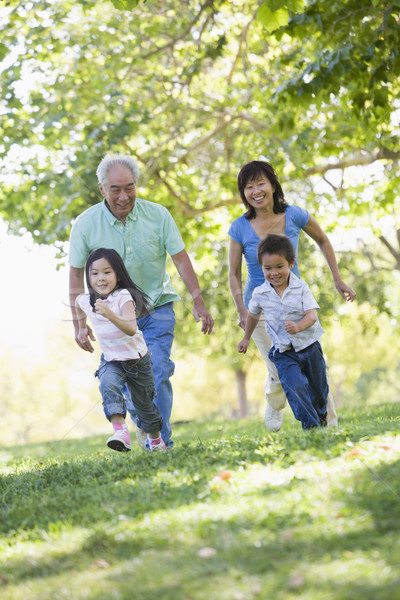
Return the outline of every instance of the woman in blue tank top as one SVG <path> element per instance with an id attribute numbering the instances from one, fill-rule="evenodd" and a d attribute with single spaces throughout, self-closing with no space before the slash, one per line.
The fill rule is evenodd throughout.
<path id="1" fill-rule="evenodd" d="M 228 232 L 230 237 L 229 256 L 229 286 L 237 309 L 240 327 L 245 328 L 248 304 L 254 288 L 263 283 L 265 279 L 257 258 L 257 245 L 268 233 L 282 233 L 289 237 L 295 249 L 296 261 L 292 271 L 300 277 L 297 259 L 297 252 L 299 236 L 302 230 L 318 244 L 329 266 L 336 289 L 345 301 L 353 301 L 356 293 L 341 279 L 334 251 L 329 239 L 313 216 L 300 207 L 288 205 L 285 201 L 283 191 L 273 167 L 265 161 L 250 161 L 240 171 L 238 177 L 238 187 L 242 201 L 246 209 L 246 213 L 233 221 Z M 275 365 L 268 360 L 268 352 L 271 346 L 271 342 L 266 332 L 263 320 L 261 318 L 253 335 L 253 339 L 269 369 L 265 385 L 266 404 L 265 419 L 266 426 L 272 431 L 278 431 L 282 424 L 282 410 L 286 403 L 286 399 L 280 384 Z M 337 425 L 337 419 L 333 399 L 329 393 L 328 404 L 328 425 Z M 242 260 L 244 255 L 247 267 L 248 276 L 244 291 L 242 283 Z"/>

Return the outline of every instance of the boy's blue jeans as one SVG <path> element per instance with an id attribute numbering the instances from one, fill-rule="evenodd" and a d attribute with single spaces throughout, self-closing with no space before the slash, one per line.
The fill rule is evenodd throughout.
<path id="1" fill-rule="evenodd" d="M 108 419 L 115 414 L 126 416 L 126 400 L 124 394 L 125 385 L 128 389 L 135 411 L 138 426 L 147 433 L 156 433 L 162 429 L 162 419 L 160 413 L 154 402 L 155 388 L 150 351 L 144 357 L 125 361 L 106 361 L 102 355 L 99 368 L 96 372 L 103 401 L 103 406 L 105 414 Z"/>
<path id="2" fill-rule="evenodd" d="M 172 431 L 170 423 L 170 418 L 172 410 L 173 398 L 172 386 L 169 378 L 173 375 L 175 366 L 170 357 L 174 337 L 175 319 L 175 315 L 172 301 L 155 309 L 153 309 L 146 315 L 138 319 L 137 323 L 139 328 L 142 332 L 148 348 L 152 355 L 153 369 L 155 381 L 156 397 L 154 401 L 158 408 L 162 417 L 163 423 L 161 434 L 164 441 L 167 447 L 173 447 L 173 442 L 171 436 Z M 137 422 L 134 410 L 127 396 L 127 407 L 134 422 Z"/>
<path id="3" fill-rule="evenodd" d="M 321 420 L 326 418 L 328 392 L 329 388 L 326 376 L 326 366 L 320 342 L 317 341 L 297 353 L 293 348 L 281 353 L 276 347 L 271 348 L 269 355 L 270 360 L 276 364 L 280 381 L 294 415 L 297 420 L 301 421 L 303 429 L 308 429 L 321 425 Z"/>

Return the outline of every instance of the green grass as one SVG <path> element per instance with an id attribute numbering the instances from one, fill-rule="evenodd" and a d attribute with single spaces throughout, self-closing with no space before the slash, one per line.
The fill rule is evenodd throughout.
<path id="1" fill-rule="evenodd" d="M 1 449 L 0 596 L 3 600 L 129 600 L 159 598 L 165 600 L 208 600 L 297 599 L 400 600 L 400 405 L 393 404 L 342 414 L 339 428 L 304 432 L 286 411 L 283 431 L 271 435 L 260 420 L 220 423 L 178 425 L 174 428 L 176 448 L 166 455 L 145 453 L 136 446 L 130 454 L 121 454 L 106 449 L 103 436 Z"/>

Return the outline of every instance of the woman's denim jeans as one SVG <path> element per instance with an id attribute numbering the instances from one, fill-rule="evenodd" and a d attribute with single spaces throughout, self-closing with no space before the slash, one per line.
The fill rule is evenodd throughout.
<path id="1" fill-rule="evenodd" d="M 326 374 L 326 367 L 320 342 L 316 341 L 306 348 L 297 352 L 291 349 L 281 353 L 277 348 L 273 347 L 269 352 L 269 357 L 276 365 L 280 381 L 294 415 L 297 420 L 301 421 L 303 429 L 307 429 L 321 425 L 321 420 L 326 419 L 327 401 L 329 390 Z"/>
<path id="2" fill-rule="evenodd" d="M 152 355 L 153 369 L 155 381 L 156 397 L 154 401 L 160 412 L 163 420 L 163 424 L 161 432 L 162 437 L 167 447 L 173 447 L 173 442 L 170 436 L 172 432 L 170 422 L 173 400 L 173 394 L 170 379 L 174 372 L 174 364 L 170 357 L 174 337 L 175 319 L 175 315 L 172 301 L 155 309 L 153 309 L 146 315 L 138 319 L 138 327 L 142 331 L 146 344 Z M 135 412 L 127 396 L 127 408 L 131 415 L 133 421 L 137 423 Z"/>
<path id="3" fill-rule="evenodd" d="M 126 385 L 129 391 L 131 400 L 135 409 L 137 423 L 140 428 L 147 433 L 156 433 L 162 429 L 162 419 L 160 413 L 154 402 L 155 388 L 150 351 L 144 357 L 125 361 L 106 361 L 103 356 L 96 374 L 99 379 L 99 386 L 103 401 L 103 406 L 105 414 L 108 419 L 115 414 L 126 416 L 126 401 L 123 391 Z"/>

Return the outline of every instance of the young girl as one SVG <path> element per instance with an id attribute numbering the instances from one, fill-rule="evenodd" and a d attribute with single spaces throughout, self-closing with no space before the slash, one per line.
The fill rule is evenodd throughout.
<path id="1" fill-rule="evenodd" d="M 126 412 L 126 401 L 122 390 L 127 384 L 137 416 L 136 421 L 139 428 L 147 433 L 150 450 L 167 450 L 161 436 L 162 419 L 157 407 L 153 401 L 155 390 L 151 359 L 141 331 L 137 328 L 136 313 L 138 317 L 147 305 L 147 297 L 132 281 L 120 256 L 114 249 L 99 248 L 90 254 L 85 265 L 88 294 L 82 294 L 76 298 L 76 307 L 79 324 L 79 340 L 84 344 L 88 338 L 86 320 L 89 316 L 103 352 L 99 368 L 96 374 L 99 379 L 104 411 L 107 418 L 113 425 L 114 433 L 107 441 L 107 446 L 114 450 L 126 452 L 131 450 L 130 433 L 125 422 Z"/>

